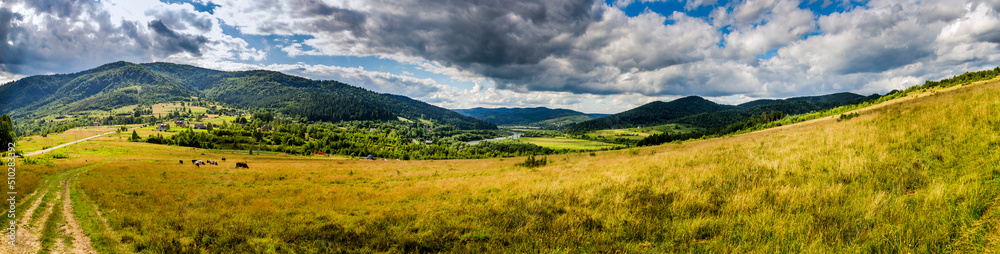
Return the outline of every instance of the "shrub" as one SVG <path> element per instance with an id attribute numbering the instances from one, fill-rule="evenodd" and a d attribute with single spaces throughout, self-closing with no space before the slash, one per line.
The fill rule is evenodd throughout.
<path id="1" fill-rule="evenodd" d="M 851 119 L 852 118 L 858 117 L 860 115 L 856 112 L 852 113 L 844 114 L 841 114 L 837 119 L 838 122 Z"/>
<path id="2" fill-rule="evenodd" d="M 546 165 L 548 161 L 547 158 L 535 159 L 534 155 L 529 155 L 524 162 L 515 164 L 517 166 L 521 166 L 529 168 L 544 166 Z"/>

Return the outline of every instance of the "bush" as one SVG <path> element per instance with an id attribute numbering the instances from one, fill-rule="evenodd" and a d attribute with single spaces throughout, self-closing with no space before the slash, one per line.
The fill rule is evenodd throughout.
<path id="1" fill-rule="evenodd" d="M 516 166 L 520 166 L 530 168 L 545 166 L 547 163 L 547 158 L 535 159 L 534 155 L 529 155 L 524 162 L 515 164 Z"/>
<path id="2" fill-rule="evenodd" d="M 858 117 L 860 115 L 856 112 L 852 113 L 846 114 L 841 114 L 837 119 L 838 122 L 851 119 L 852 118 Z"/>

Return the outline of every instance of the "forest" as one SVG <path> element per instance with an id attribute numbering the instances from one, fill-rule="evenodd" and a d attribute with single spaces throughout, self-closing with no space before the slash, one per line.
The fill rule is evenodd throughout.
<path id="1" fill-rule="evenodd" d="M 542 155 L 569 152 L 554 150 L 515 140 L 505 140 L 482 142 L 469 146 L 468 141 L 487 139 L 510 134 L 499 130 L 461 130 L 449 125 L 433 125 L 418 121 L 402 121 L 398 120 L 378 121 L 373 120 L 329 122 L 300 122 L 296 119 L 277 116 L 271 113 L 258 112 L 249 118 L 241 117 L 232 122 L 224 122 L 219 125 L 207 124 L 205 132 L 183 127 L 177 132 L 155 134 L 131 141 L 212 149 L 259 151 L 270 151 L 296 155 L 319 155 L 361 157 L 373 156 L 378 159 L 391 159 L 406 160 L 511 157 L 537 154 Z M 171 112 L 167 117 L 194 118 L 192 114 Z"/>

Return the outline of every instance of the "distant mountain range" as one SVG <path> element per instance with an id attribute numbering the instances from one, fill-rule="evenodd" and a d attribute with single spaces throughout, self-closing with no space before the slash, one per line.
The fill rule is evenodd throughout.
<path id="1" fill-rule="evenodd" d="M 878 94 L 864 96 L 852 93 L 837 93 L 827 95 L 789 98 L 785 99 L 761 99 L 737 105 L 721 105 L 696 96 L 685 97 L 669 102 L 655 101 L 627 111 L 605 117 L 578 123 L 567 127 L 568 132 L 582 132 L 594 130 L 626 128 L 640 126 L 649 126 L 672 123 L 686 124 L 707 129 L 720 128 L 743 120 L 751 116 L 774 111 L 780 111 L 789 115 L 827 109 L 844 105 L 854 104 L 879 98 Z"/>
<path id="2" fill-rule="evenodd" d="M 454 109 L 453 111 L 463 115 L 472 117 L 498 125 L 509 125 L 532 126 L 544 127 L 559 126 L 591 120 L 600 117 L 606 116 L 608 114 L 589 114 L 567 109 L 552 109 L 544 107 L 526 108 L 486 108 L 479 107 L 470 109 Z"/>
<path id="3" fill-rule="evenodd" d="M 129 105 L 148 104 L 180 100 L 189 100 L 193 97 L 204 98 L 252 111 L 265 110 L 306 117 L 310 120 L 337 121 L 346 120 L 391 120 L 400 117 L 411 119 L 423 119 L 461 129 L 495 129 L 496 125 L 400 95 L 376 93 L 362 88 L 335 81 L 320 81 L 264 70 L 228 72 L 170 63 L 155 63 L 137 64 L 126 62 L 114 62 L 93 69 L 71 74 L 44 75 L 28 77 L 0 87 L 0 114 L 9 114 L 15 118 L 35 119 L 53 114 L 69 114 L 91 110 L 109 110 Z"/>

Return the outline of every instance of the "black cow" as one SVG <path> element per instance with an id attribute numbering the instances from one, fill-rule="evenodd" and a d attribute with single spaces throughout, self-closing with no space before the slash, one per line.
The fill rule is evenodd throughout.
<path id="1" fill-rule="evenodd" d="M 236 164 L 236 168 L 245 168 L 249 169 L 248 164 L 244 162 L 237 162 Z"/>
<path id="2" fill-rule="evenodd" d="M 227 158 L 223 157 L 222 156 L 221 161 L 226 161 L 226 159 Z"/>
<path id="3" fill-rule="evenodd" d="M 179 160 L 180 164 L 183 164 L 183 160 Z"/>

